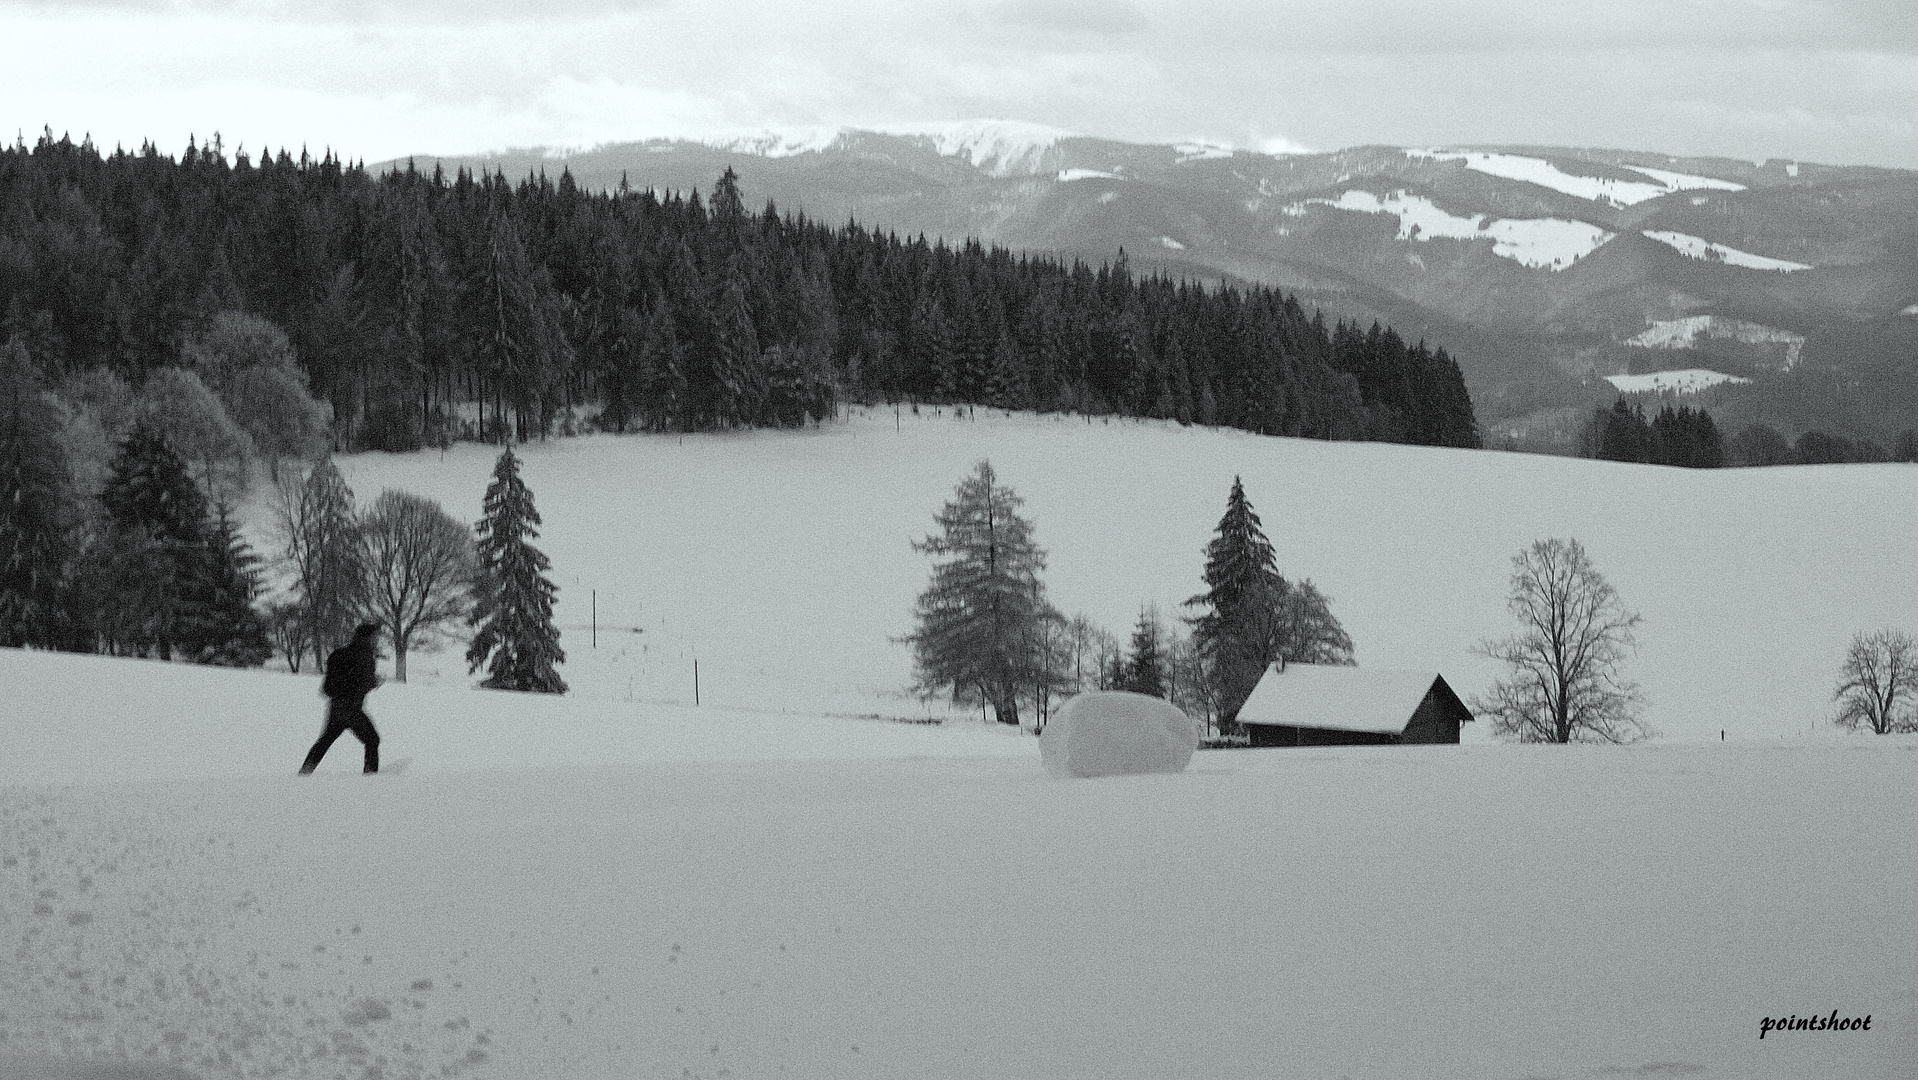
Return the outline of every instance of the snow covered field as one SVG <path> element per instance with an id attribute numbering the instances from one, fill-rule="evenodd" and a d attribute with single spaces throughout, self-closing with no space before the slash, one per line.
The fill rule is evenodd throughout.
<path id="1" fill-rule="evenodd" d="M 553 560 L 567 679 L 580 699 L 692 706 L 696 657 L 703 705 L 771 713 L 921 716 L 945 711 L 908 696 L 910 609 L 931 564 L 909 548 L 980 456 L 1022 496 L 1048 558 L 1048 594 L 1065 614 L 1085 613 L 1123 639 L 1147 602 L 1172 617 L 1201 587 L 1202 552 L 1240 474 L 1288 576 L 1314 579 L 1356 642 L 1360 664 L 1441 671 L 1467 697 L 1497 674 L 1470 651 L 1475 640 L 1511 631 L 1505 606 L 1511 555 L 1539 537 L 1577 537 L 1644 623 L 1632 675 L 1645 683 L 1651 722 L 1672 739 L 1767 738 L 1809 731 L 1820 719 L 1851 634 L 1889 624 L 1918 629 L 1918 571 L 1906 539 L 1918 531 L 1918 468 L 1895 464 L 1693 471 L 1539 456 L 1271 438 L 1165 423 L 975 412 L 971 419 L 875 410 L 811 431 L 686 436 L 597 436 L 524 445 L 524 473 L 546 522 L 540 545 Z M 459 519 L 475 520 L 495 450 L 465 443 L 446 453 L 348 456 L 339 463 L 362 502 L 391 485 L 438 499 Z M 416 685 L 467 684 L 461 648 L 408 660 Z M 264 510 L 245 510 L 262 549 Z M 590 646 L 595 589 L 599 646 Z"/>
<path id="2" fill-rule="evenodd" d="M 1694 393 L 1712 386 L 1728 383 L 1735 384 L 1750 383 L 1750 379 L 1705 369 L 1695 368 L 1648 373 L 1604 376 L 1620 393 Z"/>
<path id="3" fill-rule="evenodd" d="M 1487 219 L 1482 213 L 1463 218 L 1444 211 L 1427 198 L 1398 191 L 1383 197 L 1360 189 L 1343 192 L 1338 200 L 1310 199 L 1287 208 L 1287 212 L 1300 215 L 1310 205 L 1323 205 L 1346 211 L 1391 214 L 1399 220 L 1399 239 L 1492 239 L 1494 253 L 1532 268 L 1562 270 L 1611 239 L 1614 234 L 1588 223 L 1554 218 L 1528 219 Z"/>
<path id="4" fill-rule="evenodd" d="M 1407 149 L 1406 156 L 1445 161 L 1463 161 L 1467 168 L 1494 176 L 1531 183 L 1580 198 L 1608 201 L 1620 205 L 1632 205 L 1678 191 L 1691 190 L 1743 191 L 1744 185 L 1712 178 L 1635 166 L 1623 167 L 1647 177 L 1650 182 L 1634 182 L 1565 173 L 1546 159 L 1490 152 Z"/>
<path id="5" fill-rule="evenodd" d="M 1690 258 L 1713 261 L 1752 269 L 1791 272 L 1812 269 L 1811 265 L 1754 254 L 1707 241 L 1699 237 L 1667 230 L 1644 230 L 1642 235 L 1671 247 Z"/>
<path id="6" fill-rule="evenodd" d="M 784 719 L 806 737 L 784 740 L 763 718 L 463 691 L 384 687 L 372 697 L 393 755 L 417 755 L 398 775 L 352 776 L 350 739 L 315 778 L 290 775 L 318 720 L 285 715 L 313 684 L 293 676 L 0 651 L 0 679 L 32 707 L 0 714 L 6 746 L 39 748 L 0 783 L 0 1078 L 66 1080 L 745 1077 L 1320 1078 L 1662 1077 L 1895 1080 L 1918 1061 L 1918 939 L 1908 932 L 1908 883 L 1918 878 L 1912 739 L 1847 737 L 1612 748 L 1481 746 L 1204 752 L 1184 774 L 1074 781 L 1047 777 L 1031 737 L 875 722 Z M 1762 1017 L 1870 1014 L 1870 1032 L 1758 1034 Z M 23 774 L 69 777 L 79 761 L 108 782 L 22 783 Z"/>
<path id="7" fill-rule="evenodd" d="M 572 694 L 559 698 L 471 691 L 456 650 L 414 657 L 414 683 L 381 687 L 368 701 L 398 774 L 362 778 L 350 736 L 312 779 L 291 775 L 320 721 L 314 676 L 0 650 L 0 1080 L 766 1077 L 1302 1078 L 1905 1077 L 1918 1057 L 1918 939 L 1907 932 L 1918 740 L 1812 732 L 1851 630 L 1913 621 L 1918 471 L 1891 465 L 1692 472 L 1516 455 L 1273 439 L 1166 424 L 990 414 L 872 413 L 809 432 L 565 439 L 523 448 L 558 580 Z M 1123 633 L 1144 601 L 1172 607 L 1197 590 L 1201 549 L 1240 473 L 1289 574 L 1316 579 L 1357 641 L 1361 664 L 1438 668 L 1467 695 L 1494 673 L 1467 651 L 1474 638 L 1502 632 L 1508 555 L 1537 536 L 1577 536 L 1646 622 L 1637 666 L 1665 741 L 1635 748 L 1467 746 L 1205 752 L 1181 775 L 1066 781 L 1046 776 L 1033 738 L 983 723 L 905 724 L 870 718 L 944 712 L 897 693 L 910 675 L 902 634 L 927 564 L 907 546 L 980 455 L 1028 500 L 1056 602 Z M 493 451 L 462 445 L 445 454 L 361 455 L 341 462 L 361 499 L 404 486 L 474 518 Z M 1757 1032 L 1765 1016 L 1872 1015 L 1870 1032 Z"/>

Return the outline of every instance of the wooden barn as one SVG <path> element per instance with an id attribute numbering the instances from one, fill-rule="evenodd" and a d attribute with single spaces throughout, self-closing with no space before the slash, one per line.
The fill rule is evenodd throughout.
<path id="1" fill-rule="evenodd" d="M 1428 743 L 1459 743 L 1461 724 L 1475 718 L 1438 672 L 1292 664 L 1270 666 L 1237 715 L 1254 747 Z"/>

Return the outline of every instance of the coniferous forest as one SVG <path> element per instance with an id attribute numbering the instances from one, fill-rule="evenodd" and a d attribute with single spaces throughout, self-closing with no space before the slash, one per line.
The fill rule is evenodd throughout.
<path id="1" fill-rule="evenodd" d="M 604 430 L 686 430 L 799 425 L 829 417 L 841 402 L 964 402 L 1010 408 L 1159 417 L 1281 435 L 1477 447 L 1477 427 L 1458 367 L 1444 349 L 1408 344 L 1388 328 L 1333 325 L 1271 288 L 1211 286 L 1130 273 L 1122 251 L 1100 268 L 967 243 L 958 247 L 746 207 L 730 170 L 707 195 L 583 191 L 570 178 L 400 172 L 377 176 L 339 159 L 188 148 L 177 160 L 152 150 L 101 152 L 51 136 L 0 150 L 0 340 L 20 343 L 49 383 L 105 368 L 132 385 L 181 360 L 186 345 L 224 314 L 262 318 L 284 333 L 313 393 L 330 406 L 336 448 L 404 450 L 456 438 L 521 439 L 572 428 L 588 415 Z"/>

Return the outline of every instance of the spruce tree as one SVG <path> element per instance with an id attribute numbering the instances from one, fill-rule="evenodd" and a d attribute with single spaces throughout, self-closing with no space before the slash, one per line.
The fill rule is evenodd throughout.
<path id="1" fill-rule="evenodd" d="M 530 491 L 519 476 L 519 461 L 509 445 L 499 457 L 483 501 L 483 517 L 475 526 L 479 564 L 470 623 L 478 629 L 468 649 L 469 674 L 487 665 L 488 676 L 481 685 L 490 688 L 562 694 L 567 688 L 556 669 L 565 659 L 551 615 L 557 589 L 543 574 L 550 566 L 548 558 L 528 541 L 538 538 L 541 521 Z"/>
<path id="2" fill-rule="evenodd" d="M 261 560 L 240 533 L 224 502 L 217 505 L 208 532 L 211 594 L 200 651 L 193 658 L 196 662 L 230 667 L 255 667 L 263 664 L 274 654 L 264 619 L 252 605 L 260 590 L 257 568 Z"/>
<path id="3" fill-rule="evenodd" d="M 64 529 L 65 469 L 57 423 L 25 346 L 15 339 L 0 350 L 0 646 L 52 645 L 62 622 L 61 592 L 67 547 Z"/>
<path id="4" fill-rule="evenodd" d="M 934 519 L 941 532 L 913 545 L 918 552 L 947 559 L 933 567 L 932 580 L 916 603 L 917 630 L 903 640 L 913 646 L 919 684 L 924 691 L 949 690 L 955 702 L 990 703 L 1001 723 L 1017 724 L 1019 695 L 1056 676 L 1045 662 L 1043 624 L 1062 620 L 1045 598 L 1040 576 L 1046 557 L 1032 537 L 1032 525 L 1017 512 L 1023 501 L 1009 488 L 999 483 L 988 461 L 981 460 Z"/>
<path id="5" fill-rule="evenodd" d="M 1142 610 L 1131 641 L 1129 659 L 1126 666 L 1123 689 L 1155 697 L 1166 697 L 1161 641 L 1161 632 L 1156 613 L 1149 609 Z"/>
<path id="6" fill-rule="evenodd" d="M 1206 562 L 1202 575 L 1208 591 L 1185 602 L 1206 609 L 1192 621 L 1194 642 L 1208 663 L 1223 721 L 1231 722 L 1270 662 L 1281 654 L 1274 639 L 1281 621 L 1282 603 L 1288 587 L 1276 568 L 1276 557 L 1258 516 L 1245 496 L 1241 479 L 1235 476 L 1227 507 L 1206 550 Z"/>
<path id="7" fill-rule="evenodd" d="M 160 431 L 144 419 L 137 421 L 119 449 L 101 496 L 115 534 L 115 571 L 122 585 L 103 597 L 108 605 L 124 605 L 113 617 L 118 644 L 138 655 L 170 660 L 177 649 L 186 658 L 197 656 L 205 642 L 213 601 L 212 565 L 208 555 L 206 500 Z"/>
<path id="8" fill-rule="evenodd" d="M 1209 609 L 1193 620 L 1195 639 L 1206 649 L 1228 637 L 1258 600 L 1265 597 L 1282 579 L 1277 571 L 1275 551 L 1262 530 L 1262 522 L 1245 495 L 1241 478 L 1235 476 L 1227 507 L 1206 550 L 1206 562 L 1202 575 L 1208 591 L 1187 601 L 1187 605 L 1202 605 Z"/>

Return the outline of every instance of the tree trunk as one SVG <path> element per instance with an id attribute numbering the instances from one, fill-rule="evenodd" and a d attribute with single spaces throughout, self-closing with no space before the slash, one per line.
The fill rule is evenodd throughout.
<path id="1" fill-rule="evenodd" d="M 400 683 L 405 683 L 407 679 L 407 668 L 406 664 L 408 648 L 408 643 L 404 638 L 398 635 L 394 635 L 394 648 L 395 680 Z"/>

